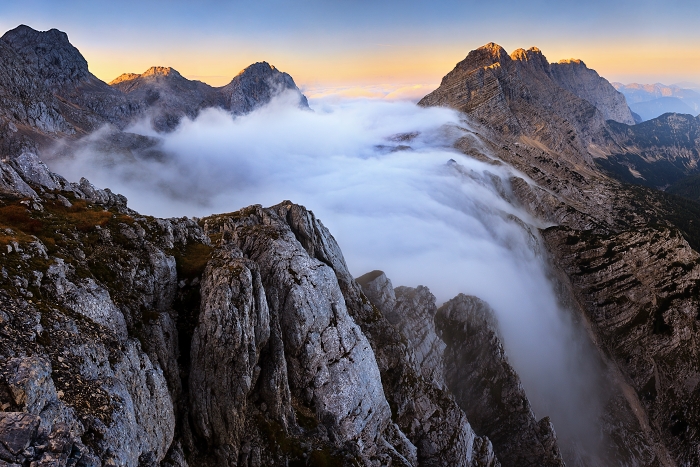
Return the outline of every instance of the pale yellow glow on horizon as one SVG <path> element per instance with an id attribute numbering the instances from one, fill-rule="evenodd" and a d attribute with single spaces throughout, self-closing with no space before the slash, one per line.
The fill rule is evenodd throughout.
<path id="1" fill-rule="evenodd" d="M 192 50 L 166 50 L 155 53 L 144 50 L 137 53 L 124 50 L 111 50 L 107 53 L 85 47 L 80 49 L 89 61 L 91 71 L 99 78 L 107 82 L 126 72 L 141 73 L 155 65 L 173 67 L 186 77 L 203 81 L 213 86 L 224 86 L 243 68 L 257 61 L 266 61 L 280 70 L 289 73 L 300 87 L 313 89 L 326 86 L 356 88 L 356 94 L 362 88 L 389 83 L 394 90 L 419 84 L 425 86 L 435 84 L 472 50 L 483 44 L 470 44 L 463 47 L 438 47 L 432 46 L 396 48 L 377 47 L 371 50 L 355 51 L 343 54 L 293 54 L 277 52 L 264 56 L 260 51 L 250 50 L 236 53 L 233 57 L 225 51 L 213 49 L 203 53 Z M 582 59 L 591 68 L 610 81 L 653 83 L 660 82 L 667 84 L 682 81 L 700 81 L 700 50 L 691 44 L 639 43 L 590 43 L 581 44 L 537 44 L 551 63 L 570 58 Z M 502 44 L 509 53 L 519 47 L 528 48 L 536 44 L 509 44 Z"/>

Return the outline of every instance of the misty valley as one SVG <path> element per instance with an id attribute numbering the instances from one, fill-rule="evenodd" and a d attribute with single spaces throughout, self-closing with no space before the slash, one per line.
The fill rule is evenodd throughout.
<path id="1" fill-rule="evenodd" d="M 654 114 L 658 93 L 673 92 L 690 110 L 695 92 L 610 83 L 579 59 L 552 63 L 535 47 L 508 52 L 493 42 L 472 51 L 421 101 L 305 96 L 292 77 L 266 62 L 253 63 L 221 88 L 185 78 L 173 68 L 154 66 L 141 74 L 125 73 L 108 84 L 97 78 L 64 32 L 18 26 L 0 40 L 0 466 L 467 466 L 700 466 L 700 200 L 697 196 L 700 154 L 699 117 L 679 112 Z"/>

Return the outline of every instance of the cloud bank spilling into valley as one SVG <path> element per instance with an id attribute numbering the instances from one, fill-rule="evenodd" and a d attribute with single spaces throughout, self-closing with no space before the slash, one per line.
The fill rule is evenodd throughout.
<path id="1" fill-rule="evenodd" d="M 195 216 L 234 211 L 252 204 L 272 205 L 287 199 L 311 209 L 331 231 L 341 247 L 351 272 L 356 276 L 375 269 L 383 269 L 395 285 L 427 285 L 441 303 L 462 292 L 484 298 L 496 310 L 509 358 L 521 377 L 538 417 L 550 415 L 561 438 L 582 442 L 594 450 L 601 396 L 596 388 L 599 373 L 582 334 L 571 322 L 567 311 L 560 309 L 542 257 L 535 227 L 544 227 L 510 201 L 508 178 L 518 173 L 506 166 L 479 161 L 450 149 L 455 140 L 470 130 L 454 111 L 440 108 L 422 109 L 410 103 L 372 100 L 312 100 L 313 111 L 301 110 L 285 95 L 247 116 L 235 118 L 217 109 L 206 110 L 195 120 L 185 120 L 172 134 L 157 134 L 143 123 L 127 130 L 140 136 L 126 144 L 109 140 L 110 129 L 104 129 L 86 138 L 78 148 L 48 161 L 53 170 L 74 181 L 84 176 L 94 184 L 126 195 L 133 210 L 160 217 Z"/>

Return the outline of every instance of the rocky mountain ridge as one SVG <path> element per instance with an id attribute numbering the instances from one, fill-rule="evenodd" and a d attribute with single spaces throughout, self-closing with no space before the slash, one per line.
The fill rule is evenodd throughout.
<path id="1" fill-rule="evenodd" d="M 153 113 L 152 122 L 156 130 L 165 131 L 173 130 L 185 116 L 193 120 L 201 110 L 214 107 L 226 110 L 235 115 L 243 115 L 269 102 L 274 96 L 286 91 L 296 93 L 300 108 L 308 108 L 306 97 L 300 92 L 290 75 L 279 71 L 267 62 L 258 62 L 247 67 L 234 77 L 229 84 L 216 88 L 201 82 L 188 80 L 175 70 L 169 67 L 151 67 L 142 74 L 127 73 L 120 76 L 108 84 L 131 98 L 144 103 L 148 112 Z"/>
<path id="2" fill-rule="evenodd" d="M 476 120 L 512 138 L 529 138 L 566 157 L 576 164 L 591 165 L 598 147 L 610 144 L 605 124 L 606 116 L 619 119 L 623 122 L 633 124 L 634 120 L 624 102 L 624 97 L 613 89 L 611 85 L 579 61 L 565 61 L 551 66 L 541 51 L 535 47 L 527 50 L 519 49 L 509 54 L 499 45 L 490 43 L 469 53 L 466 58 L 444 77 L 439 88 L 426 96 L 418 104 L 424 106 L 448 106 L 464 112 Z"/>
<path id="3" fill-rule="evenodd" d="M 542 232 L 562 299 L 575 311 L 601 354 L 614 389 L 608 413 L 623 409 L 604 423 L 624 430 L 624 444 L 636 451 L 633 461 L 612 455 L 616 465 L 693 465 L 700 461 L 695 453 L 700 440 L 691 427 L 696 416 L 694 373 L 698 368 L 687 352 L 696 352 L 694 314 L 697 295 L 695 290 L 698 241 L 695 225 L 700 219 L 700 206 L 654 190 L 629 186 L 609 177 L 595 165 L 619 159 L 619 154 L 638 154 L 645 162 L 659 164 L 643 173 L 660 177 L 660 168 L 670 166 L 677 172 L 694 170 L 695 158 L 694 117 L 670 114 L 636 126 L 609 121 L 602 123 L 598 112 L 574 112 L 571 108 L 586 109 L 581 103 L 556 90 L 546 72 L 548 64 L 538 50 L 516 51 L 510 56 L 493 43 L 473 52 L 443 79 L 442 86 L 422 100 L 420 105 L 446 105 L 466 112 L 472 134 L 457 142 L 456 147 L 471 156 L 516 167 L 535 181 L 534 185 L 521 180 L 511 180 L 514 198 L 537 217 L 558 225 Z M 602 139 L 590 138 L 586 149 L 582 143 L 592 128 L 601 130 Z M 570 133 L 572 143 L 563 145 L 556 139 Z M 596 460 L 577 459 L 581 465 L 596 465 Z M 619 160 L 625 170 L 635 167 Z"/>
<path id="4" fill-rule="evenodd" d="M 3 153 L 17 155 L 25 149 L 36 151 L 40 148 L 45 150 L 56 144 L 57 140 L 71 141 L 92 132 L 105 125 L 112 125 L 118 132 L 138 118 L 149 117 L 156 128 L 162 131 L 172 130 L 184 115 L 193 119 L 200 110 L 209 107 L 220 107 L 237 115 L 246 113 L 268 102 L 273 96 L 288 90 L 298 95 L 299 105 L 307 107 L 306 99 L 296 86 L 290 76 L 263 62 L 252 65 L 244 70 L 223 88 L 213 88 L 201 82 L 188 80 L 176 73 L 164 74 L 165 67 L 153 67 L 145 77 L 129 75 L 130 81 L 122 74 L 121 82 L 111 86 L 95 77 L 88 69 L 87 61 L 69 41 L 66 34 L 55 29 L 43 33 L 22 25 L 5 33 L 0 40 L 0 62 L 3 66 L 0 72 L 0 113 L 0 125 L 3 129 L 0 143 Z"/>

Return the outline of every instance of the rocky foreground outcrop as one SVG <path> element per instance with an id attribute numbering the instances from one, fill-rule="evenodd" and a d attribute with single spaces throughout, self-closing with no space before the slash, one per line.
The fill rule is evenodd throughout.
<path id="1" fill-rule="evenodd" d="M 459 297 L 439 311 L 428 289 L 393 288 L 382 272 L 354 281 L 335 240 L 310 211 L 287 201 L 267 209 L 257 206 L 200 220 L 147 218 L 127 209 L 125 198 L 93 187 L 85 180 L 75 185 L 52 173 L 35 156 L 25 155 L 25 172 L 0 161 L 0 167 L 13 184 L 4 184 L 0 206 L 2 270 L 0 285 L 0 377 L 0 460 L 8 465 L 147 466 L 377 465 L 434 466 L 562 465 L 554 430 L 546 418 L 537 422 L 496 334 L 490 309 L 476 298 Z M 513 418 L 499 401 L 489 396 L 476 401 L 466 396 L 471 386 L 475 394 L 485 387 L 511 394 L 519 401 L 521 414 Z M 489 341 L 476 360 L 460 356 L 472 331 Z M 439 330 L 445 319 L 463 322 L 465 336 Z M 508 423 L 508 430 L 488 425 L 483 417 Z M 484 368 L 503 368 L 496 379 L 483 373 Z"/>

